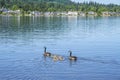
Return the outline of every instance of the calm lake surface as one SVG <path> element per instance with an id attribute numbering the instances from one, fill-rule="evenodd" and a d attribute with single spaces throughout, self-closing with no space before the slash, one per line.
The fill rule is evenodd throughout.
<path id="1" fill-rule="evenodd" d="M 120 80 L 120 17 L 65 17 L 20 17 L 0 16 L 0 80 L 63 80 L 116 80 Z M 54 54 L 56 54 L 64 56 L 65 60 L 63 61 L 59 61 L 55 62 L 50 58 L 46 58 L 46 60 L 43 56 L 44 46 L 46 46 L 48 51 Z M 72 54 L 78 57 L 78 59 L 75 63 L 75 61 L 69 61 L 68 58 L 69 54 L 68 51 L 70 50 L 74 53 Z"/>

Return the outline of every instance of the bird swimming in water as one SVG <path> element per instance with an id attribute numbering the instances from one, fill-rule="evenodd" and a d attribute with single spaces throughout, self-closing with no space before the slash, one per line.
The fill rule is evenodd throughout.
<path id="1" fill-rule="evenodd" d="M 63 61 L 65 59 L 61 56 L 57 55 L 53 55 L 51 56 L 54 62 L 55 61 Z"/>
<path id="2" fill-rule="evenodd" d="M 70 54 L 69 59 L 69 60 L 73 60 L 76 61 L 77 59 L 77 57 L 76 56 L 72 56 L 72 51 L 69 51 Z"/>
<path id="3" fill-rule="evenodd" d="M 46 49 L 48 48 L 44 47 L 44 54 L 43 54 L 46 58 L 46 56 L 49 57 L 51 56 L 51 53 L 46 51 Z"/>

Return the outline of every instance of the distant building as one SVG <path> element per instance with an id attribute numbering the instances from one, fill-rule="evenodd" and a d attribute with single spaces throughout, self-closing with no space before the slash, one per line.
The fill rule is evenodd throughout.
<path id="1" fill-rule="evenodd" d="M 9 10 L 5 8 L 1 8 L 0 10 L 3 12 L 7 12 Z"/>
<path id="2" fill-rule="evenodd" d="M 51 12 L 44 12 L 44 16 L 50 16 L 51 14 Z"/>
<path id="3" fill-rule="evenodd" d="M 120 12 L 116 12 L 116 15 L 119 16 L 120 16 Z"/>
<path id="4" fill-rule="evenodd" d="M 68 15 L 75 16 L 79 15 L 78 14 L 78 12 L 76 11 L 68 11 Z"/>
<path id="5" fill-rule="evenodd" d="M 32 11 L 30 14 L 30 15 L 39 16 L 42 14 L 38 11 Z"/>
<path id="6" fill-rule="evenodd" d="M 60 14 L 65 16 L 69 14 L 66 12 L 60 12 L 62 13 Z"/>
<path id="7" fill-rule="evenodd" d="M 85 16 L 87 15 L 83 12 L 79 12 L 78 15 L 81 16 Z"/>
<path id="8" fill-rule="evenodd" d="M 117 13 L 115 12 L 109 12 L 109 15 L 112 16 L 117 15 Z"/>
<path id="9" fill-rule="evenodd" d="M 3 13 L 1 14 L 8 15 L 12 15 L 17 14 L 17 15 L 21 13 L 21 11 L 19 10 L 11 10 L 4 8 L 0 9 L 0 11 Z"/>
<path id="10" fill-rule="evenodd" d="M 92 11 L 90 11 L 86 14 L 88 15 L 95 16 L 97 16 L 97 13 Z"/>
<path id="11" fill-rule="evenodd" d="M 61 12 L 54 12 L 54 15 L 59 16 L 61 15 Z"/>
<path id="12" fill-rule="evenodd" d="M 6 11 L 9 13 L 7 14 L 20 14 L 21 13 L 20 10 L 13 10 L 15 11 L 11 10 Z"/>
<path id="13" fill-rule="evenodd" d="M 102 16 L 110 16 L 109 12 L 107 10 L 106 12 L 102 12 Z"/>

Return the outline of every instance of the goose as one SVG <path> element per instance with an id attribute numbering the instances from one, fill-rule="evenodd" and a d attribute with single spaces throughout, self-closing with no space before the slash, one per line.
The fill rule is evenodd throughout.
<path id="1" fill-rule="evenodd" d="M 46 49 L 48 48 L 44 47 L 44 54 L 42 55 L 49 57 L 51 56 L 51 53 L 50 52 L 46 52 Z"/>
<path id="2" fill-rule="evenodd" d="M 76 56 L 72 56 L 72 51 L 69 51 L 70 54 L 69 59 L 70 60 L 77 60 L 77 57 Z"/>

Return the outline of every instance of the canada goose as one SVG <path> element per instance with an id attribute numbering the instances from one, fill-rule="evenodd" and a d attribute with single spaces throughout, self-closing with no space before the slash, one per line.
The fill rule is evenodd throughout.
<path id="1" fill-rule="evenodd" d="M 69 51 L 70 54 L 69 59 L 70 60 L 77 60 L 77 57 L 76 56 L 72 56 L 72 51 Z"/>
<path id="2" fill-rule="evenodd" d="M 46 52 L 46 49 L 48 48 L 44 47 L 44 56 L 46 56 L 50 57 L 51 55 L 51 53 L 50 52 Z"/>

